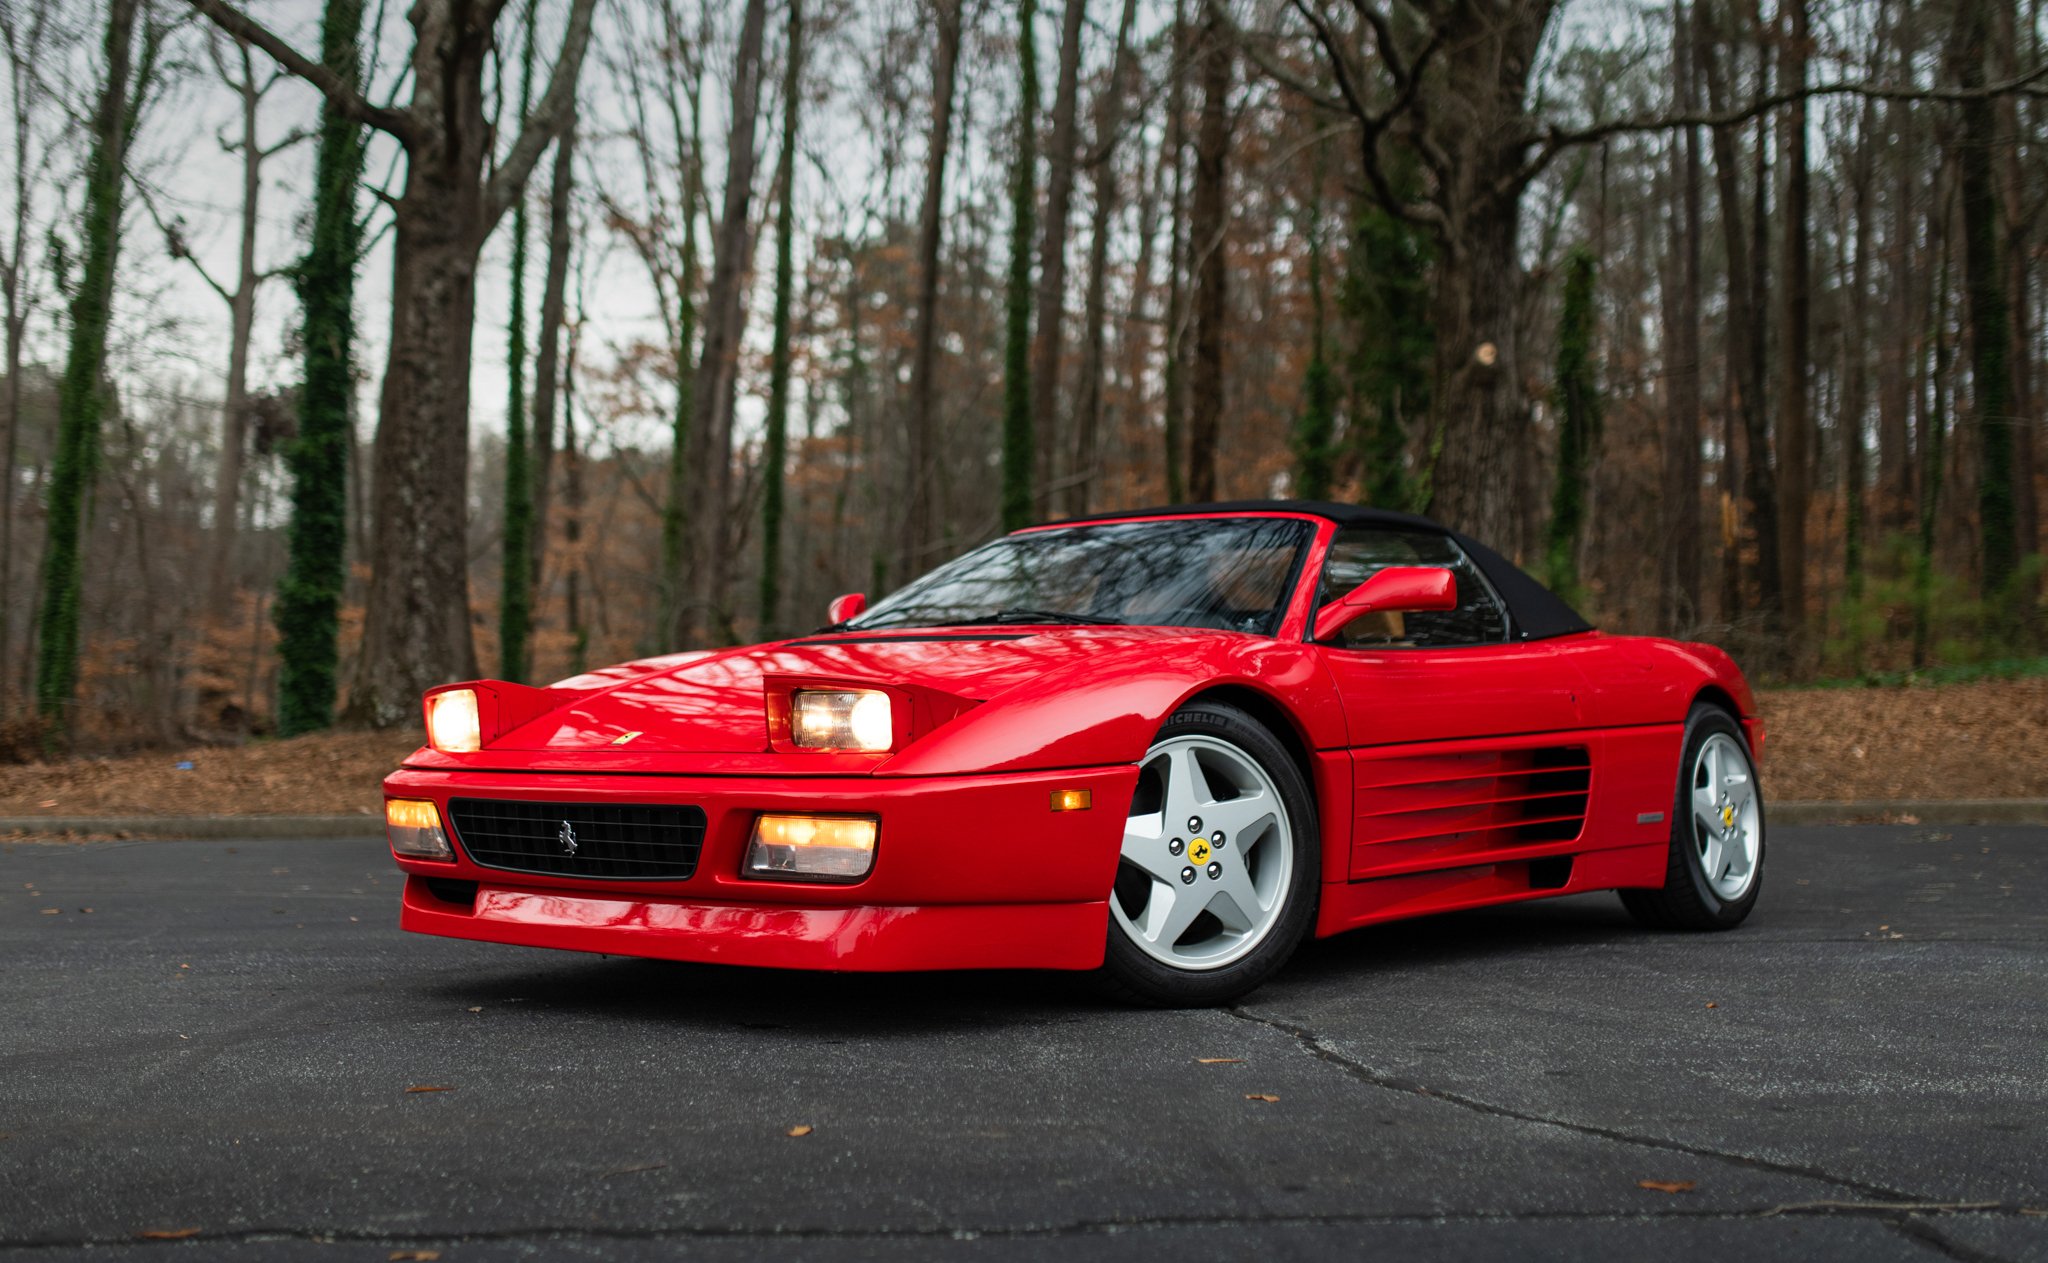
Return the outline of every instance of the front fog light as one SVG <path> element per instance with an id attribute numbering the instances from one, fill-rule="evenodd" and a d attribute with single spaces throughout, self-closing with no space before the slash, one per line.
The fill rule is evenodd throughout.
<path id="1" fill-rule="evenodd" d="M 756 821 L 745 858 L 744 873 L 751 877 L 790 880 L 854 881 L 865 876 L 871 870 L 879 823 L 873 816 L 844 816 L 761 815 Z"/>
<path id="2" fill-rule="evenodd" d="M 396 855 L 411 859 L 452 862 L 455 857 L 433 802 L 424 800 L 386 799 L 387 835 L 390 847 Z"/>

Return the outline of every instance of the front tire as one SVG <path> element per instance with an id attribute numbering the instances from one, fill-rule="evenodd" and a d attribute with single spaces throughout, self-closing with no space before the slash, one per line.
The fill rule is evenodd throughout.
<path id="1" fill-rule="evenodd" d="M 1742 729 L 1726 711 L 1705 704 L 1696 706 L 1688 718 L 1674 806 L 1666 876 L 1662 888 L 1620 891 L 1622 902 L 1639 923 L 1658 929 L 1727 930 L 1739 925 L 1751 912 L 1761 888 L 1765 830 L 1764 804 L 1753 761 Z"/>
<path id="2" fill-rule="evenodd" d="M 1104 974 L 1128 998 L 1163 1007 L 1195 1007 L 1225 1004 L 1259 987 L 1283 965 L 1312 927 L 1320 865 L 1319 834 L 1312 796 L 1300 769 L 1272 733 L 1246 712 L 1223 703 L 1199 701 L 1186 706 L 1166 723 L 1144 758 L 1127 825 L 1117 878 L 1112 891 Z"/>

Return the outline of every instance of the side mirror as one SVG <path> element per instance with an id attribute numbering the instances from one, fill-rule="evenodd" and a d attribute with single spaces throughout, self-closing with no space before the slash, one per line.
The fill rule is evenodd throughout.
<path id="1" fill-rule="evenodd" d="M 836 626 L 858 616 L 867 608 L 867 600 L 864 593 L 851 593 L 839 596 L 830 602 L 827 615 L 828 625 Z"/>
<path id="2" fill-rule="evenodd" d="M 1375 612 L 1419 612 L 1455 610 L 1457 603 L 1455 575 L 1450 569 L 1438 567 L 1391 566 L 1378 571 L 1341 598 L 1329 604 L 1316 614 L 1312 637 L 1319 642 L 1331 639 L 1356 619 Z"/>

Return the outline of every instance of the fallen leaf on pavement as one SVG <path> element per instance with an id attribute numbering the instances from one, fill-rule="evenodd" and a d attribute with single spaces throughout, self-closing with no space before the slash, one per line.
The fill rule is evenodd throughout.
<path id="1" fill-rule="evenodd" d="M 136 1235 L 142 1239 L 157 1240 L 180 1240 L 194 1237 L 203 1230 L 198 1227 L 169 1229 L 152 1229 L 140 1231 Z"/>
<path id="2" fill-rule="evenodd" d="M 402 1249 L 393 1251 L 386 1257 L 392 1263 L 402 1263 L 402 1261 L 417 1261 L 417 1263 L 432 1263 L 442 1257 L 440 1251 L 427 1249 Z"/>
<path id="3" fill-rule="evenodd" d="M 1245 1094 L 1245 1099 L 1251 1101 L 1257 1101 L 1269 1103 L 1277 1102 L 1280 1098 L 1276 1095 L 1270 1094 Z"/>
<path id="4" fill-rule="evenodd" d="M 42 915 L 58 915 L 62 912 L 60 908 L 45 908 L 40 910 Z"/>
<path id="5" fill-rule="evenodd" d="M 414 1085 L 406 1088 L 405 1093 L 410 1094 L 435 1093 L 457 1090 L 453 1086 L 439 1085 Z"/>
<path id="6" fill-rule="evenodd" d="M 1714 1009 L 1718 1007 L 1717 1002 L 1707 1002 L 1705 1007 L 1709 1009 Z"/>
<path id="7" fill-rule="evenodd" d="M 1227 1064 L 1243 1064 L 1243 1060 L 1238 1058 L 1209 1057 L 1211 1058 L 1196 1058 L 1198 1064 L 1208 1065 Z"/>
<path id="8" fill-rule="evenodd" d="M 1695 1188 L 1697 1182 L 1689 1180 L 1679 1181 L 1642 1180 L 1638 1182 L 1638 1187 L 1648 1190 L 1674 1194 L 1689 1191 Z"/>
<path id="9" fill-rule="evenodd" d="M 471 1006 L 466 1010 L 471 1013 L 481 1013 L 483 1010 L 483 1006 Z"/>
<path id="10" fill-rule="evenodd" d="M 808 1124 L 804 1124 L 790 1127 L 785 1134 L 790 1137 L 802 1137 L 812 1134 L 814 1127 Z"/>

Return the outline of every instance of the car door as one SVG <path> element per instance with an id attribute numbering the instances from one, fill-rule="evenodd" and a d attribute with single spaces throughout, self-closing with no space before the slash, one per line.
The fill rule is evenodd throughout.
<path id="1" fill-rule="evenodd" d="M 1592 773 L 1591 743 L 1584 732 L 1583 679 L 1574 666 L 1544 643 L 1516 640 L 1508 611 L 1481 571 L 1448 534 L 1388 527 L 1355 527 L 1338 531 L 1327 551 L 1316 603 L 1338 598 L 1379 569 L 1391 565 L 1444 566 L 1456 576 L 1458 604 L 1452 611 L 1367 615 L 1318 649 L 1338 687 L 1347 725 L 1353 774 L 1353 811 L 1349 873 L 1352 880 L 1485 862 L 1560 849 L 1583 828 Z"/>

